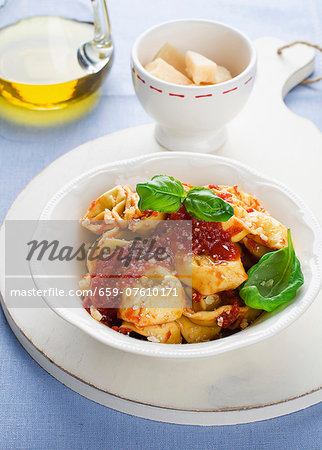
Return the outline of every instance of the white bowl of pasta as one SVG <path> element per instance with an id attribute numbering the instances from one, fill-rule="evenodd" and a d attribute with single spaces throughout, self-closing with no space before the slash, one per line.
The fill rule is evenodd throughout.
<path id="1" fill-rule="evenodd" d="M 221 157 L 180 152 L 176 153 L 158 153 L 98 167 L 73 180 L 59 191 L 48 203 L 41 216 L 42 224 L 64 223 L 57 227 L 61 236 L 68 236 L 71 248 L 81 248 L 82 243 L 91 242 L 91 258 L 73 258 L 62 266 L 55 270 L 57 287 L 69 291 L 68 297 L 44 296 L 46 303 L 60 316 L 104 344 L 126 351 L 147 356 L 175 358 L 195 358 L 211 356 L 257 343 L 278 333 L 300 317 L 314 300 L 321 286 L 321 263 L 322 245 L 321 230 L 317 220 L 303 200 L 285 186 L 236 161 Z M 158 229 L 158 240 L 163 232 L 152 223 L 170 224 L 171 220 L 175 223 L 187 223 L 191 231 L 190 245 L 169 258 L 168 266 L 154 257 L 137 268 L 135 274 L 111 264 L 111 260 L 97 257 L 108 247 L 110 256 L 115 248 L 126 253 L 135 240 L 132 225 L 138 226 L 139 235 L 146 237 L 146 228 Z M 154 304 L 155 296 L 148 300 L 147 287 L 156 287 L 149 278 L 158 279 L 158 293 L 171 286 L 176 292 Z M 55 278 L 46 264 L 42 264 L 42 270 L 52 277 L 37 277 L 36 283 L 41 289 Z M 190 271 L 188 275 L 182 268 L 183 252 L 190 255 Z M 122 284 L 109 286 L 111 278 L 118 276 L 122 270 Z M 172 178 L 148 180 L 158 174 L 166 174 Z M 39 265 L 31 261 L 31 272 L 39 271 Z M 119 290 L 112 296 L 119 303 L 111 302 L 111 288 Z M 100 299 L 93 294 L 95 288 L 101 290 Z M 138 293 L 133 301 L 134 287 Z M 175 242 L 172 233 L 169 242 Z"/>

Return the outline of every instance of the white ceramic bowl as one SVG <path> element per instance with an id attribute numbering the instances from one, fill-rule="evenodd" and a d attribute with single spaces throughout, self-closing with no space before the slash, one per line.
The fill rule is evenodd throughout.
<path id="1" fill-rule="evenodd" d="M 136 94 L 141 103 L 147 112 L 157 123 L 155 134 L 156 138 L 160 144 L 170 150 L 207 152 L 217 150 L 224 142 L 226 137 L 225 124 L 235 117 L 244 106 L 249 96 L 254 82 L 256 67 L 256 54 L 253 44 L 244 34 L 232 27 L 218 22 L 198 19 L 186 19 L 162 23 L 149 29 L 137 38 L 132 49 L 132 78 Z M 143 67 L 152 60 L 157 52 L 167 41 L 182 52 L 189 50 L 198 52 L 224 66 L 230 70 L 234 78 L 228 81 L 216 85 L 206 86 L 182 86 L 169 83 L 151 76 Z"/>
<path id="2" fill-rule="evenodd" d="M 62 299 L 51 296 L 45 298 L 46 303 L 63 318 L 104 344 L 126 351 L 143 355 L 159 357 L 191 358 L 208 357 L 256 343 L 268 338 L 278 333 L 300 317 L 314 300 L 321 286 L 322 245 L 321 230 L 317 220 L 307 206 L 297 195 L 281 184 L 236 161 L 217 156 L 188 153 L 157 153 L 133 159 L 109 164 L 96 168 L 73 180 L 56 194 L 48 203 L 41 216 L 41 220 L 69 220 L 75 223 L 74 239 L 76 243 L 82 242 L 84 230 L 78 223 L 78 219 L 83 215 L 89 204 L 103 192 L 117 184 L 130 184 L 134 186 L 141 181 L 146 180 L 159 173 L 166 173 L 186 182 L 198 185 L 214 183 L 219 184 L 238 184 L 243 189 L 258 196 L 270 213 L 292 230 L 292 234 L 297 254 L 300 260 L 305 278 L 305 283 L 291 303 L 278 312 L 266 313 L 252 326 L 231 336 L 215 341 L 196 344 L 170 345 L 141 341 L 131 337 L 122 335 L 95 321 L 81 306 L 80 298 L 75 295 L 68 298 L 68 306 L 62 307 Z M 71 261 L 64 274 L 72 276 L 63 279 L 65 289 L 77 289 L 78 281 L 86 271 L 84 262 Z"/>

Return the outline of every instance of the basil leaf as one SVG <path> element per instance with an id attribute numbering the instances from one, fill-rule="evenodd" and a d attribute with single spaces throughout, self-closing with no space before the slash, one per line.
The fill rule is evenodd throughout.
<path id="1" fill-rule="evenodd" d="M 299 287 L 303 285 L 304 279 L 299 260 L 296 256 L 292 242 L 290 230 L 288 230 L 288 246 L 277 251 L 268 253 L 262 257 L 258 263 L 251 268 L 248 272 L 249 279 L 240 287 L 239 293 L 246 305 L 256 309 L 262 309 L 266 311 L 271 311 L 293 299 Z"/>
<path id="2" fill-rule="evenodd" d="M 150 210 L 167 213 L 171 213 L 175 212 L 179 209 L 186 194 L 183 186 L 180 181 L 176 180 L 172 177 L 165 175 L 157 175 L 147 182 L 137 184 L 136 191 L 139 196 L 139 201 L 138 206 L 141 211 Z"/>
<path id="3" fill-rule="evenodd" d="M 184 206 L 190 215 L 198 219 L 206 221 L 219 222 L 224 222 L 230 219 L 234 214 L 233 206 L 216 195 L 211 189 L 203 187 L 194 187 L 188 191 L 186 199 L 184 201 Z"/>

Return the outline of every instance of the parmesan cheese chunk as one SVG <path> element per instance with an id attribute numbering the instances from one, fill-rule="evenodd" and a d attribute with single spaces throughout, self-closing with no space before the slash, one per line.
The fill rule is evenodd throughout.
<path id="1" fill-rule="evenodd" d="M 191 80 L 190 80 L 184 75 L 162 59 L 158 58 L 153 61 L 147 64 L 145 68 L 150 74 L 164 81 L 175 84 L 180 85 L 188 85 L 192 84 Z"/>
<path id="2" fill-rule="evenodd" d="M 172 46 L 168 43 L 166 43 L 159 51 L 156 55 L 154 59 L 160 58 L 167 63 L 186 76 L 187 75 L 186 70 L 185 58 L 184 54 Z"/>
<path id="3" fill-rule="evenodd" d="M 188 76 L 192 79 L 194 83 L 198 85 L 201 83 L 216 83 L 217 64 L 209 59 L 198 53 L 191 51 L 187 51 L 185 60 Z"/>
<path id="4" fill-rule="evenodd" d="M 97 321 L 100 322 L 103 316 L 100 313 L 95 307 L 91 306 L 90 309 L 90 313 L 93 318 Z"/>
<path id="5" fill-rule="evenodd" d="M 233 78 L 232 77 L 231 74 L 229 70 L 222 66 L 218 66 L 217 64 L 216 77 L 216 83 L 221 83 L 229 80 Z"/>

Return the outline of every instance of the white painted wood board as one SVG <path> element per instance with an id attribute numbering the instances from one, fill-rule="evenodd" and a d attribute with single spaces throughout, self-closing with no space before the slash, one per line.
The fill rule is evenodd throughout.
<path id="1" fill-rule="evenodd" d="M 206 425 L 240 423 L 255 421 L 288 413 L 321 401 L 322 367 L 320 318 L 322 313 L 322 293 L 301 319 L 274 338 L 247 348 L 203 360 L 194 361 L 158 360 L 123 353 L 100 344 L 65 322 L 47 308 L 6 310 L 4 295 L 3 306 L 12 328 L 29 353 L 51 374 L 77 392 L 100 403 L 137 416 L 170 422 Z M 229 139 L 217 154 L 237 159 L 287 184 L 305 199 L 322 223 L 322 183 L 320 173 L 322 165 L 322 134 L 311 122 L 292 113 L 284 106 L 283 97 L 289 90 L 312 72 L 314 55 L 312 49 L 297 46 L 284 52 L 282 56 L 276 55 L 276 49 L 285 43 L 272 38 L 263 38 L 256 42 L 259 57 L 257 78 L 251 98 L 243 112 L 228 126 Z M 153 124 L 120 131 L 87 143 L 59 158 L 35 178 L 18 197 L 7 215 L 7 219 L 36 219 L 51 196 L 72 178 L 93 167 L 111 161 L 163 150 L 153 139 Z M 3 286 L 4 262 L 0 256 L 1 287 Z M 29 206 L 37 198 L 37 205 Z M 1 236 L 2 244 L 4 235 L 2 228 Z"/>

